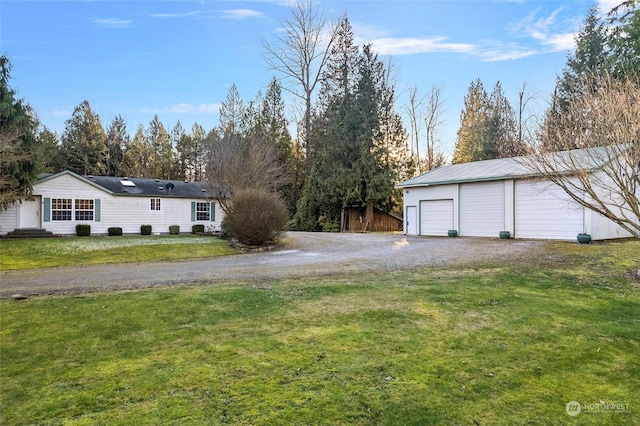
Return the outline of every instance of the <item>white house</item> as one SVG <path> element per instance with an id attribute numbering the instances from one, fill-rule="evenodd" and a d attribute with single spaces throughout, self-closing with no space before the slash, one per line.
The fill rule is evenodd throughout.
<path id="1" fill-rule="evenodd" d="M 498 237 L 501 231 L 508 231 L 511 238 L 563 240 L 576 240 L 578 234 L 589 234 L 592 240 L 599 240 L 631 237 L 628 232 L 607 218 L 581 206 L 570 198 L 563 189 L 533 171 L 521 157 L 481 161 L 444 166 L 396 185 L 404 191 L 404 234 L 412 235 L 447 236 L 449 230 L 455 230 L 459 236 Z M 594 177 L 598 172 L 598 166 L 594 165 Z"/>
<path id="2" fill-rule="evenodd" d="M 0 236 L 17 229 L 40 228 L 58 235 L 76 235 L 76 224 L 90 224 L 92 234 L 107 234 L 109 227 L 121 227 L 124 234 L 139 234 L 141 225 L 152 225 L 152 233 L 168 233 L 170 225 L 178 225 L 181 232 L 191 232 L 193 224 L 201 224 L 219 231 L 224 214 L 216 200 L 216 188 L 207 183 L 170 180 L 127 178 L 96 176 L 81 176 L 69 170 L 41 177 L 33 186 L 33 200 L 19 202 L 0 213 Z"/>

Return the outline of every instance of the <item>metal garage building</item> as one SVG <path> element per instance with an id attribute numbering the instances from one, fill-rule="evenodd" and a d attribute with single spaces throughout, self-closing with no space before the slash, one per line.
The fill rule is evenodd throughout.
<path id="1" fill-rule="evenodd" d="M 535 173 L 520 158 L 507 158 L 444 166 L 406 181 L 398 185 L 404 191 L 404 233 L 410 235 L 447 236 L 450 230 L 455 230 L 459 236 L 498 237 L 501 231 L 508 231 L 511 238 L 522 238 L 560 240 L 575 240 L 579 233 L 590 234 L 593 240 L 631 237 L 629 233 L 608 219 L 577 204 L 559 187 Z"/>

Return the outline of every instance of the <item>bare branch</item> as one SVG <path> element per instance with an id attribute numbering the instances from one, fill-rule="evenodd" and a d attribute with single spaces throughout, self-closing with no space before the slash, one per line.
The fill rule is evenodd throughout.
<path id="1" fill-rule="evenodd" d="M 312 0 L 299 0 L 291 8 L 291 18 L 283 23 L 282 28 L 283 34 L 275 37 L 275 43 L 272 44 L 263 39 L 262 44 L 265 54 L 265 61 L 270 68 L 279 72 L 289 84 L 282 85 L 284 89 L 300 99 L 305 103 L 304 124 L 304 135 L 307 155 L 311 150 L 311 119 L 312 97 L 317 86 L 321 83 L 323 70 L 329 59 L 331 47 L 338 36 L 338 22 L 328 25 L 325 19 L 313 5 Z"/>
<path id="2" fill-rule="evenodd" d="M 621 80 L 606 76 L 597 80 L 592 87 L 579 98 L 573 100 L 565 114 L 553 118 L 545 123 L 540 140 L 533 148 L 535 155 L 526 163 L 534 172 L 546 176 L 550 181 L 559 186 L 579 205 L 594 211 L 616 223 L 636 238 L 640 238 L 640 207 L 638 199 L 640 184 L 640 83 L 630 78 Z"/>

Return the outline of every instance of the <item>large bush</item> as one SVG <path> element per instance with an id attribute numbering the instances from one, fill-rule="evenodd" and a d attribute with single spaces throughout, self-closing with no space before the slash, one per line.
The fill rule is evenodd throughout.
<path id="1" fill-rule="evenodd" d="M 233 198 L 231 205 L 224 220 L 224 230 L 241 243 L 249 245 L 264 245 L 268 243 L 277 241 L 280 233 L 286 229 L 288 221 L 288 214 L 286 206 L 282 200 L 276 195 L 263 190 L 251 189 L 246 189 L 237 192 Z"/>

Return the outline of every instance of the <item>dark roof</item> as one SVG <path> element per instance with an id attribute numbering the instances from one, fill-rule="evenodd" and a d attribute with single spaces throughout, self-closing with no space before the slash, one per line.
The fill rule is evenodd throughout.
<path id="1" fill-rule="evenodd" d="M 146 196 L 186 198 L 194 198 L 198 199 L 202 198 L 209 199 L 218 197 L 218 192 L 223 191 L 223 187 L 215 187 L 211 184 L 206 182 L 189 182 L 178 180 L 150 179 L 144 178 L 113 177 L 107 176 L 81 176 L 73 172 L 67 170 L 56 174 L 46 175 L 40 177 L 40 181 L 48 180 L 64 174 L 68 174 L 115 195 Z"/>

